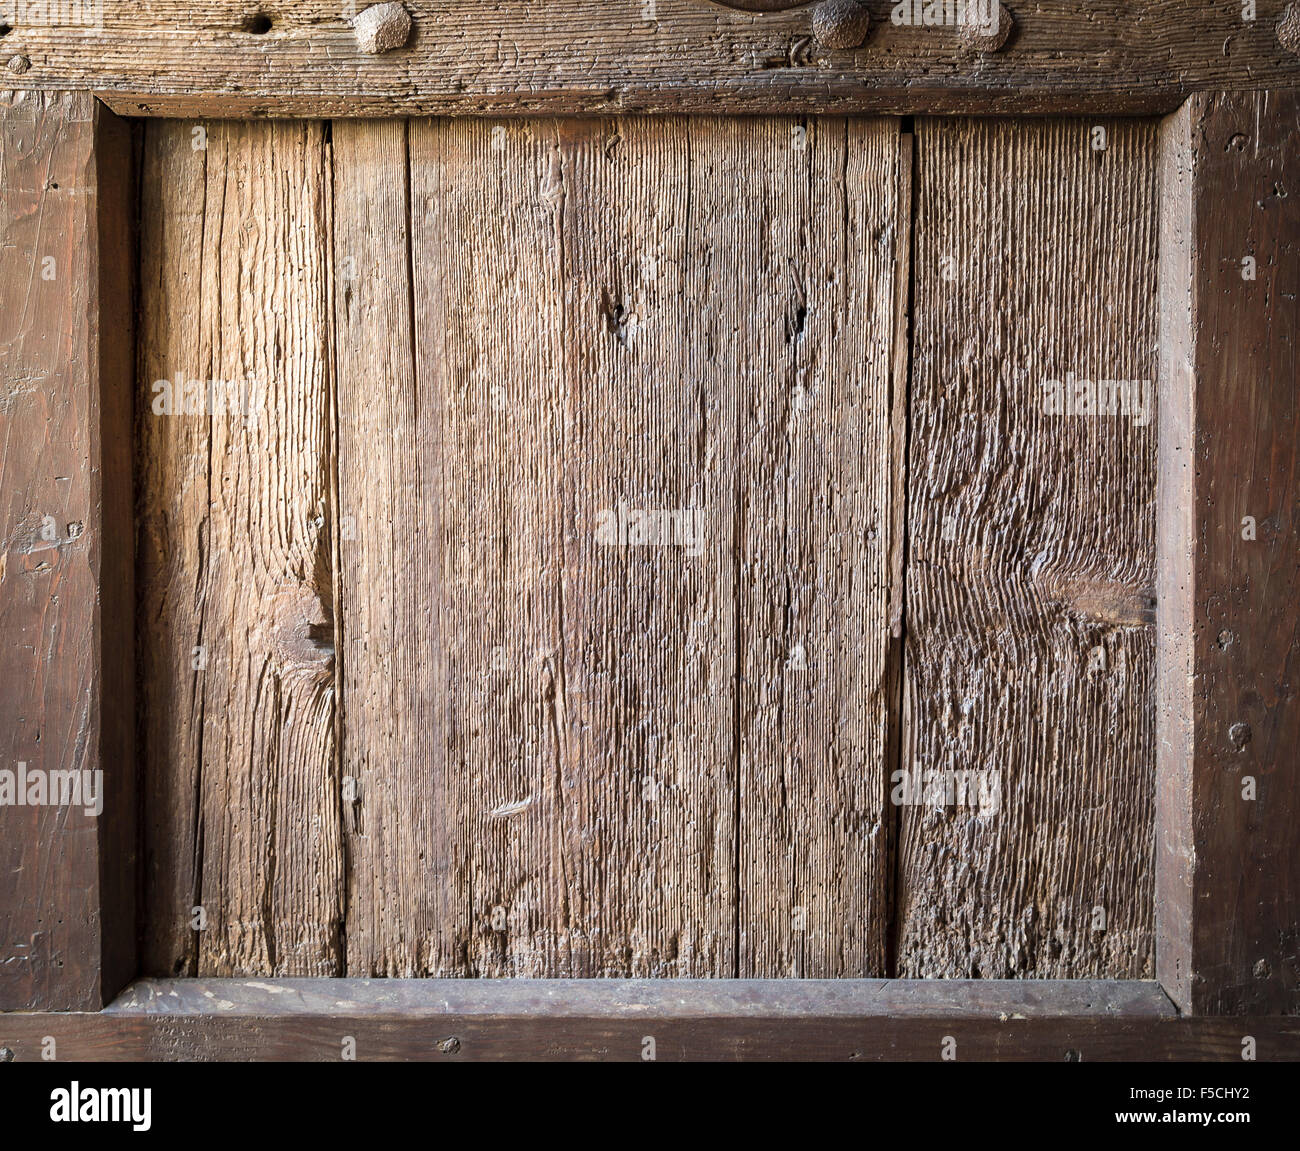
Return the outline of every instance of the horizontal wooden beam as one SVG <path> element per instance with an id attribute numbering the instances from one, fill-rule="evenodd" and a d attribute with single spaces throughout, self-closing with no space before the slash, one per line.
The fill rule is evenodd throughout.
<path id="1" fill-rule="evenodd" d="M 260 1017 L 347 1012 L 359 1015 L 391 1014 L 411 1017 L 519 1015 L 540 1018 L 714 1017 L 721 1019 L 761 1018 L 774 1014 L 823 1018 L 970 1017 L 1032 1015 L 1042 1018 L 1074 1018 L 1088 1016 L 1172 1016 L 1176 1010 L 1155 981 L 925 980 L 849 979 L 823 980 L 764 980 L 316 979 L 230 980 L 137 980 L 107 1010 L 112 1015 L 191 1014 L 227 1014 L 226 1002 L 237 1004 L 239 1011 Z"/>
<path id="2" fill-rule="evenodd" d="M 631 112 L 1140 114 L 1172 111 L 1195 89 L 1290 87 L 1300 83 L 1300 59 L 1278 34 L 1286 0 L 1258 0 L 1249 20 L 1242 4 L 1202 0 L 1093 0 L 1083 18 L 1078 0 L 1038 0 L 1004 5 L 1013 30 L 1001 50 L 977 54 L 964 47 L 960 27 L 894 22 L 924 6 L 869 0 L 872 28 L 862 48 L 824 48 L 813 34 L 811 9 L 750 13 L 702 0 L 580 0 L 408 3 L 414 26 L 405 46 L 375 55 L 363 51 L 348 17 L 365 5 L 331 0 L 218 0 L 199 6 L 176 0 L 141 5 L 120 0 L 34 3 L 4 0 L 0 11 L 11 30 L 0 39 L 7 84 L 18 89 L 87 89 L 121 114 L 187 117 L 580 114 Z"/>
<path id="3" fill-rule="evenodd" d="M 39 1060 L 46 1037 L 54 1037 L 59 1060 L 332 1060 L 352 1056 L 359 1060 L 680 1061 L 729 1060 L 965 1061 L 1300 1060 L 1300 1019 L 1193 1019 L 1178 1017 L 1157 984 L 1035 981 L 743 981 L 185 980 L 140 982 L 101 1014 L 0 1014 L 0 1059 Z"/>

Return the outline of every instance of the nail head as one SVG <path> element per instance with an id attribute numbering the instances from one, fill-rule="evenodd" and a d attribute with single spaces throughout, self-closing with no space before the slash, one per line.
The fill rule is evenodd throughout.
<path id="1" fill-rule="evenodd" d="M 352 20 L 353 27 L 362 51 L 371 54 L 379 54 L 404 46 L 409 38 L 412 26 L 411 18 L 401 3 L 391 2 L 371 6 Z"/>
<path id="2" fill-rule="evenodd" d="M 814 11 L 812 23 L 814 37 L 822 47 L 833 49 L 849 49 L 861 47 L 866 41 L 870 27 L 869 11 L 856 0 L 824 0 Z"/>
<path id="3" fill-rule="evenodd" d="M 1296 55 L 1300 55 L 1300 3 L 1291 3 L 1283 12 L 1278 22 L 1276 29 L 1278 39 L 1283 48 Z"/>
<path id="4" fill-rule="evenodd" d="M 1001 49 L 1006 43 L 1014 25 L 1013 17 L 1003 4 L 998 3 L 995 20 L 985 23 L 965 23 L 961 25 L 959 36 L 961 44 L 967 51 L 977 53 L 993 53 Z"/>

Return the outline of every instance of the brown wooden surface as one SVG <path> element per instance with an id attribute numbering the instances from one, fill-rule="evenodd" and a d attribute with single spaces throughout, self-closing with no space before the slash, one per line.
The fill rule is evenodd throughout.
<path id="1" fill-rule="evenodd" d="M 324 125 L 211 125 L 202 151 L 189 124 L 150 127 L 145 150 L 144 307 L 137 407 L 149 971 L 210 974 L 852 975 L 896 968 L 902 975 L 1142 976 L 1152 974 L 1152 425 L 1041 414 L 1039 384 L 1049 376 L 1154 377 L 1156 143 L 1151 125 L 1111 123 L 1105 151 L 1090 148 L 1091 123 L 923 122 L 920 129 L 908 567 L 905 765 L 1000 770 L 1001 812 L 882 810 L 895 664 L 887 629 L 898 619 L 898 302 L 906 197 L 896 124 L 635 120 L 341 124 L 334 146 Z M 1230 619 L 1293 619 L 1296 567 L 1283 546 L 1294 501 L 1294 362 L 1278 333 L 1294 330 L 1293 233 L 1281 147 L 1263 140 L 1259 172 L 1232 166 L 1263 125 L 1289 139 L 1295 98 L 1203 102 L 1165 127 L 1165 388 L 1184 361 L 1219 390 L 1167 404 L 1162 605 L 1167 626 L 1160 975 L 1193 1010 L 1295 1010 L 1294 838 L 1285 831 L 1295 724 L 1287 631 Z M 594 546 L 590 521 L 630 491 L 642 506 L 706 508 L 706 556 Z M 265 384 L 260 422 L 152 415 L 151 380 L 178 376 Z M 1213 540 L 1236 489 L 1262 504 L 1258 541 Z M 892 820 L 901 836 L 895 935 L 889 939 Z M 1240 233 L 1260 263 L 1257 281 L 1241 280 L 1239 255 L 1222 255 Z M 825 673 L 822 644 L 849 653 L 860 679 Z M 1219 790 L 1253 773 L 1261 799 L 1227 804 Z M 129 332 L 129 290 L 113 290 L 114 332 Z M 130 644 L 114 642 L 100 656 L 125 674 Z M 833 431 L 875 447 L 837 457 Z M 1225 437 L 1232 410 L 1256 438 Z M 1239 225 L 1219 209 L 1234 196 L 1246 206 Z M 334 708 L 336 643 L 344 706 Z M 126 471 L 105 446 L 103 474 Z M 664 372 L 688 386 L 656 391 Z M 868 336 L 846 353 L 843 330 Z"/>
<path id="2" fill-rule="evenodd" d="M 960 47 L 957 29 L 897 26 L 889 19 L 894 0 L 871 0 L 873 29 L 861 50 L 824 50 L 811 36 L 811 8 L 782 13 L 743 13 L 701 0 L 623 0 L 594 6 L 585 0 L 508 0 L 485 7 L 479 0 L 456 0 L 412 9 L 415 27 L 406 47 L 373 57 L 362 52 L 346 18 L 362 6 L 315 0 L 267 9 L 271 29 L 260 35 L 247 29 L 255 9 L 243 0 L 217 0 L 198 8 L 181 0 L 141 4 L 106 0 L 98 27 L 12 21 L 2 51 L 29 61 L 29 70 L 9 73 L 7 84 L 30 90 L 78 88 L 97 90 L 122 114 L 196 117 L 285 115 L 328 116 L 674 111 L 755 113 L 1168 112 L 1197 89 L 1284 87 L 1300 81 L 1300 58 L 1280 46 L 1275 28 L 1285 0 L 1258 0 L 1255 20 L 1243 20 L 1241 4 L 1194 0 L 1093 0 L 1082 19 L 1077 0 L 1008 4 L 1016 22 L 1007 46 L 995 54 L 973 55 Z"/>
<path id="3" fill-rule="evenodd" d="M 1152 732 L 1155 429 L 1117 416 L 1051 416 L 1042 410 L 1044 380 L 1144 380 L 1154 393 L 1156 322 L 1155 134 L 1151 123 L 1110 122 L 1106 150 L 1093 151 L 1090 122 L 918 121 L 912 369 L 909 433 L 905 767 L 914 773 L 973 770 L 994 773 L 1000 782 L 1000 806 L 902 806 L 897 975 L 912 977 L 1151 977 L 1154 754 Z"/>
<path id="4" fill-rule="evenodd" d="M 707 299 L 721 319 L 738 297 L 720 370 L 738 381 L 737 618 L 740 762 L 738 812 L 739 976 L 848 977 L 885 974 L 892 895 L 892 823 L 884 800 L 890 741 L 898 727 L 893 623 L 902 608 L 895 564 L 902 448 L 901 382 L 894 375 L 905 281 L 898 274 L 910 241 L 908 179 L 897 122 L 823 119 L 809 124 L 803 149 L 793 148 L 790 123 L 748 129 L 739 167 L 753 175 L 723 180 L 735 170 L 721 149 L 704 204 L 735 230 L 715 243 Z"/>
<path id="5" fill-rule="evenodd" d="M 339 279 L 340 511 L 356 518 L 356 541 L 339 541 L 343 775 L 358 778 L 360 797 L 349 813 L 349 971 L 392 974 L 605 975 L 859 974 L 883 970 L 889 880 L 883 798 L 891 580 L 896 421 L 891 404 L 898 213 L 896 124 L 626 120 L 571 124 L 418 122 L 401 126 L 335 126 L 336 263 Z M 605 547 L 594 539 L 599 514 L 622 501 L 630 508 L 699 509 L 705 533 L 702 549 Z M 411 207 L 411 280 L 400 247 L 408 145 Z M 401 359 L 414 336 L 415 372 Z M 843 270 L 845 250 L 865 254 Z"/>
<path id="6" fill-rule="evenodd" d="M 447 708 L 441 738 L 448 782 L 448 817 L 461 832 L 464 884 L 450 891 L 448 933 L 457 940 L 463 973 L 495 975 L 571 974 L 589 946 L 597 955 L 605 940 L 586 938 L 581 901 L 588 878 L 575 872 L 577 846 L 569 840 L 568 814 L 577 802 L 568 758 L 567 667 L 563 645 L 566 542 L 563 537 L 565 471 L 575 465 L 565 445 L 570 401 L 564 371 L 564 272 L 559 217 L 564 201 L 561 155 L 552 134 L 531 124 L 495 134 L 486 123 L 412 122 L 410 148 L 418 403 L 429 414 L 419 466 L 438 481 L 444 525 L 432 572 L 440 623 L 434 653 L 445 670 L 438 687 Z M 420 797 L 425 805 L 445 802 L 430 789 Z M 400 644 L 419 643 L 414 632 L 396 637 Z"/>
<path id="7" fill-rule="evenodd" d="M 1182 1009 L 1199 1013 L 1300 1013 L 1300 845 L 1297 841 L 1297 797 L 1300 793 L 1300 704 L 1297 631 L 1300 572 L 1296 543 L 1300 490 L 1296 333 L 1300 318 L 1300 204 L 1296 196 L 1300 102 L 1295 93 L 1200 96 L 1165 124 L 1163 139 L 1162 391 L 1171 397 L 1161 423 L 1160 571 L 1161 621 L 1160 731 L 1159 976 Z M 1255 259 L 1254 279 L 1243 276 L 1243 258 Z M 1245 539 L 1247 515 L 1255 519 L 1254 539 Z"/>
<path id="8" fill-rule="evenodd" d="M 333 125 L 334 247 L 338 437 L 338 506 L 350 530 L 336 539 L 335 581 L 338 599 L 341 776 L 354 797 L 344 802 L 348 887 L 346 911 L 347 970 L 357 974 L 452 975 L 464 973 L 468 882 L 456 776 L 448 771 L 443 633 L 443 489 L 439 406 L 417 384 L 415 375 L 407 124 L 397 121 Z"/>
<path id="9" fill-rule="evenodd" d="M 329 176 L 322 124 L 210 125 L 202 150 L 188 124 L 151 124 L 145 136 L 141 242 L 142 316 L 137 397 L 139 577 L 137 611 L 145 782 L 145 970 L 183 974 L 338 974 L 343 970 L 340 790 L 335 763 L 330 477 L 333 403 L 329 342 Z M 262 410 L 156 415 L 157 380 L 244 383 Z M 202 931 L 192 927 L 198 906 L 207 919 Z"/>
<path id="10" fill-rule="evenodd" d="M 84 94 L 0 94 L 0 769 L 48 773 L 102 771 L 103 811 L 87 816 L 83 806 L 0 806 L 0 1007 L 86 1009 L 105 1003 L 135 972 L 135 789 L 132 768 L 130 364 L 132 311 L 131 144 L 128 128 Z"/>
<path id="11" fill-rule="evenodd" d="M 641 1061 L 652 1037 L 656 1061 L 752 1060 L 939 1061 L 946 1048 L 957 1061 L 1138 1061 L 1207 1060 L 1241 1064 L 1245 1037 L 1252 1037 L 1257 1061 L 1300 1060 L 1300 1020 L 1280 1018 L 1178 1018 L 1157 983 L 1021 981 L 562 981 L 510 980 L 365 981 L 351 980 L 201 981 L 141 983 L 101 1015 L 0 1014 L 0 1045 L 22 1061 L 39 1059 L 44 1036 L 55 1036 L 60 1060 L 340 1060 L 345 1037 L 353 1037 L 357 1060 L 488 1061 Z"/>

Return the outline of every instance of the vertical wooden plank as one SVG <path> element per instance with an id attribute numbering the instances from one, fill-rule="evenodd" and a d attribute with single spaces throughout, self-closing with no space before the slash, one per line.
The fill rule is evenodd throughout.
<path id="1" fill-rule="evenodd" d="M 1294 91 L 1198 95 L 1162 125 L 1162 397 L 1159 523 L 1159 623 L 1158 976 L 1184 1011 L 1213 1014 L 1300 1013 L 1300 848 L 1296 834 L 1300 770 L 1300 703 L 1297 626 L 1300 579 L 1297 539 L 1300 487 L 1296 333 L 1300 328 L 1300 216 L 1295 142 L 1300 135 L 1300 98 Z"/>
<path id="2" fill-rule="evenodd" d="M 718 358 L 738 393 L 737 585 L 740 761 L 738 819 L 739 974 L 743 977 L 824 977 L 884 975 L 893 880 L 890 864 L 892 821 L 886 814 L 886 755 L 894 706 L 891 623 L 900 589 L 894 587 L 895 475 L 903 445 L 895 434 L 894 384 L 899 279 L 896 266 L 909 239 L 900 219 L 900 140 L 897 122 L 823 119 L 805 123 L 777 120 L 733 122 L 718 128 L 710 172 L 700 174 L 701 213 L 714 222 L 712 285 L 727 285 L 724 307 L 735 310 L 716 343 Z"/>
<path id="3" fill-rule="evenodd" d="M 143 325 L 139 377 L 139 609 L 145 727 L 148 955 L 152 970 L 199 974 L 341 974 L 342 854 L 334 733 L 332 558 L 329 516 L 333 405 L 329 356 L 328 166 L 322 124 L 153 124 L 148 131 L 141 256 Z"/>
<path id="4" fill-rule="evenodd" d="M 133 298 L 131 148 L 129 129 L 86 93 L 0 94 L 0 685 L 0 1009 L 88 1010 L 100 1008 L 135 972 L 135 789 L 133 748 L 130 429 Z"/>
<path id="5" fill-rule="evenodd" d="M 415 296 L 416 370 L 421 413 L 440 440 L 436 465 L 441 485 L 440 641 L 447 695 L 444 715 L 446 820 L 465 844 L 459 859 L 450 847 L 452 890 L 466 898 L 442 931 L 458 947 L 470 975 L 571 975 L 569 899 L 572 889 L 562 842 L 563 767 L 561 753 L 567 725 L 561 652 L 563 556 L 561 479 L 566 465 L 560 217 L 562 207 L 561 158 L 551 126 L 520 123 L 507 128 L 478 121 L 412 121 L 410 132 L 413 273 Z"/>
<path id="6" fill-rule="evenodd" d="M 442 401 L 435 387 L 439 374 L 416 376 L 413 336 L 407 124 L 401 122 L 338 121 L 333 125 L 336 354 L 338 389 L 338 503 L 343 530 L 339 535 L 340 743 L 349 859 L 347 937 L 349 974 L 406 977 L 464 974 L 468 889 L 464 847 L 456 829 L 464 814 L 462 781 L 447 776 L 447 699 L 441 628 L 443 591 Z"/>
<path id="7" fill-rule="evenodd" d="M 1143 123 L 926 121 L 919 126 L 913 372 L 909 458 L 906 687 L 908 741 L 894 799 L 902 800 L 901 837 L 898 975 L 907 976 L 1148 978 L 1153 972 L 1153 574 L 1156 219 L 1154 127 Z M 1135 381 L 1123 394 L 1107 387 L 1103 407 L 1054 406 L 1054 397 L 1090 394 L 1080 381 Z M 956 773 L 981 772 L 968 795 Z"/>
<path id="8" fill-rule="evenodd" d="M 744 383 L 731 303 L 743 312 L 753 301 L 742 288 L 721 308 L 710 302 L 738 265 L 735 174 L 750 156 L 751 134 L 714 121 L 639 118 L 569 124 L 557 135 L 561 147 L 564 370 L 566 395 L 564 501 L 562 824 L 575 976 L 681 977 L 731 975 L 735 968 L 736 795 L 735 652 L 736 410 Z"/>
<path id="9" fill-rule="evenodd" d="M 1190 101 L 1160 123 L 1159 375 L 1161 387 L 1157 498 L 1157 618 L 1156 973 L 1161 985 L 1183 1012 L 1192 1010 L 1193 938 L 1195 845 L 1193 839 L 1194 691 L 1195 589 L 1193 577 L 1196 523 L 1193 440 L 1197 386 L 1193 368 L 1193 246 L 1195 242 L 1192 186 L 1195 101 Z"/>
<path id="10" fill-rule="evenodd" d="M 141 173 L 139 392 L 135 413 L 138 613 L 137 655 L 141 701 L 138 727 L 143 768 L 143 867 L 142 968 L 147 974 L 194 975 L 197 943 L 191 920 L 201 897 L 201 771 L 204 693 L 195 663 L 204 612 L 201 574 L 206 566 L 206 535 L 201 529 L 208 508 L 208 421 L 200 416 L 159 418 L 152 412 L 154 379 L 174 377 L 171 348 L 198 350 L 203 319 L 198 303 L 204 256 L 207 155 L 192 148 L 195 138 L 181 125 L 145 125 Z"/>

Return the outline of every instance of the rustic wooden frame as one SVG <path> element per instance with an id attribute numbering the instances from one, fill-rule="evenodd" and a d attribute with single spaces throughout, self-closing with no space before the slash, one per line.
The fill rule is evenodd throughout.
<path id="1" fill-rule="evenodd" d="M 807 12 L 738 13 L 698 0 L 658 0 L 659 19 L 610 13 L 599 37 L 578 36 L 579 1 L 496 5 L 488 28 L 467 1 L 417 15 L 417 38 L 391 58 L 361 56 L 344 21 L 308 10 L 263 38 L 242 29 L 249 5 L 222 0 L 179 28 L 189 6 L 164 3 L 179 27 L 21 28 L 3 39 L 13 93 L 0 106 L 0 128 L 41 162 L 0 168 L 0 202 L 35 227 L 32 244 L 0 248 L 0 281 L 29 283 L 57 223 L 59 274 L 46 301 L 0 318 L 0 367 L 33 407 L 5 418 L 33 442 L 0 450 L 4 562 L 26 585 L 0 605 L 0 743 L 9 761 L 31 756 L 64 769 L 103 767 L 109 820 L 59 819 L 48 809 L 0 809 L 1 922 L 32 946 L 0 968 L 0 1058 L 37 1058 L 45 1035 L 56 1035 L 61 1058 L 337 1058 L 343 1038 L 355 1036 L 359 1058 L 645 1058 L 647 1036 L 663 1058 L 938 1058 L 948 1036 L 966 1059 L 1239 1059 L 1249 1038 L 1258 1058 L 1300 1058 L 1300 856 L 1287 799 L 1300 789 L 1300 709 L 1284 615 L 1300 593 L 1293 547 L 1300 491 L 1295 380 L 1300 209 L 1287 192 L 1289 142 L 1300 135 L 1300 61 L 1274 34 L 1283 6 L 1262 3 L 1256 28 L 1225 27 L 1222 6 L 1143 2 L 1103 5 L 1082 31 L 1072 3 L 1045 0 L 1020 18 L 1004 56 L 971 56 L 953 38 L 922 41 L 886 24 L 859 53 L 822 51 L 807 37 Z M 132 749 L 130 417 L 132 164 L 124 114 L 206 117 L 635 112 L 1169 114 L 1162 125 L 1157 834 L 1157 983 L 904 981 L 568 982 L 193 980 L 138 982 L 116 997 L 135 975 L 135 804 Z M 514 63 L 474 70 L 509 21 L 518 40 Z M 1246 776 L 1256 778 L 1257 799 L 1237 799 Z M 57 540 L 39 538 L 46 515 L 55 519 Z M 1241 517 L 1254 516 L 1255 539 L 1242 539 Z"/>

